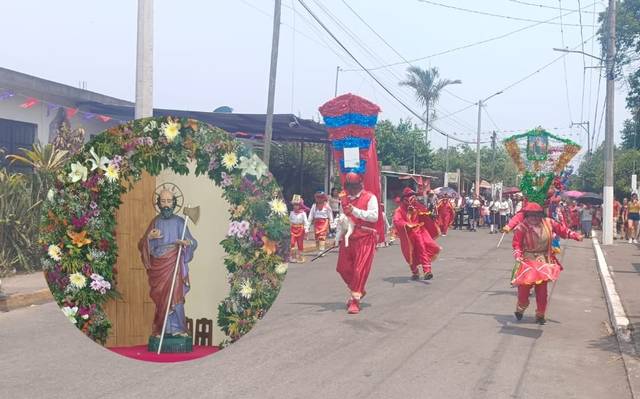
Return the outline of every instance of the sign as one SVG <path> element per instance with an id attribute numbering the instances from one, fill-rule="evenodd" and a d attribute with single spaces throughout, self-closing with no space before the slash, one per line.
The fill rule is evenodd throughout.
<path id="1" fill-rule="evenodd" d="M 459 176 L 458 172 L 447 172 L 447 182 L 452 183 L 459 183 Z"/>
<path id="2" fill-rule="evenodd" d="M 343 149 L 344 167 L 347 168 L 358 168 L 360 165 L 360 152 L 358 147 L 346 147 Z"/>

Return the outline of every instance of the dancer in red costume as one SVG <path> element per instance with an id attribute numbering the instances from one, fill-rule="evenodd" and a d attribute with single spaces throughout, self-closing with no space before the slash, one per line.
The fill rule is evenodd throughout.
<path id="1" fill-rule="evenodd" d="M 304 249 L 304 241 L 305 237 L 308 232 L 308 222 L 306 213 L 302 207 L 303 201 L 301 196 L 297 194 L 294 194 L 291 202 L 293 209 L 290 213 L 289 220 L 290 218 L 290 228 L 291 238 L 290 247 L 291 251 L 290 260 L 291 263 L 304 263 L 303 251 Z"/>
<path id="2" fill-rule="evenodd" d="M 446 236 L 449 228 L 453 223 L 455 216 L 455 209 L 452 203 L 447 194 L 445 194 L 443 198 L 438 202 L 437 211 L 438 216 L 437 218 L 438 224 L 443 236 Z"/>
<path id="3" fill-rule="evenodd" d="M 319 254 L 325 250 L 325 244 L 330 227 L 333 223 L 333 212 L 328 202 L 328 196 L 322 191 L 320 190 L 315 193 L 315 201 L 310 210 L 308 220 L 308 224 L 306 230 L 310 231 L 310 225 L 313 224 L 314 228 L 314 233 L 316 244 L 316 249 Z"/>
<path id="4" fill-rule="evenodd" d="M 441 249 L 431 236 L 425 223 L 429 223 L 430 215 L 419 215 L 426 212 L 424 208 L 417 200 L 415 191 L 407 187 L 404 191 L 401 205 L 396 209 L 393 219 L 393 223 L 400 238 L 402 252 L 412 272 L 412 279 L 416 280 L 419 279 L 419 267 L 421 266 L 423 270 L 425 280 L 431 280 L 433 276 L 431 265 L 437 256 Z"/>
<path id="5" fill-rule="evenodd" d="M 517 320 L 521 320 L 524 312 L 529 304 L 529 295 L 532 287 L 535 287 L 536 297 L 536 323 L 541 324 L 546 324 L 545 314 L 547 303 L 547 283 L 557 279 L 562 268 L 557 259 L 552 249 L 552 241 L 554 233 L 564 239 L 568 238 L 581 241 L 583 237 L 578 233 L 568 229 L 561 224 L 545 216 L 543 208 L 538 204 L 530 202 L 523 209 L 524 220 L 514 229 L 513 245 L 514 255 L 517 262 L 515 272 L 512 279 L 512 285 L 518 286 L 518 299 L 515 314 Z"/>
<path id="6" fill-rule="evenodd" d="M 363 189 L 362 177 L 356 173 L 350 172 L 345 175 L 345 187 L 346 195 L 342 195 L 342 208 L 344 213 L 355 226 L 349 240 L 349 246 L 345 245 L 345 239 L 340 241 L 337 265 L 337 270 L 351 292 L 351 296 L 347 303 L 347 309 L 349 314 L 356 314 L 360 312 L 360 301 L 366 295 L 365 285 L 372 266 L 378 240 L 378 234 L 376 228 L 379 216 L 379 208 L 378 199 L 370 192 Z"/>

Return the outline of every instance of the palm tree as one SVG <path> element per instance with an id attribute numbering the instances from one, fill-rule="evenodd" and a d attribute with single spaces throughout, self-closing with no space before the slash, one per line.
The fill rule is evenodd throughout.
<path id="1" fill-rule="evenodd" d="M 416 66 L 410 66 L 407 70 L 407 76 L 406 80 L 400 82 L 400 86 L 408 86 L 415 90 L 415 95 L 417 100 L 425 109 L 425 141 L 428 141 L 429 122 L 432 116 L 435 116 L 435 105 L 438 101 L 441 92 L 446 86 L 454 84 L 462 84 L 461 80 L 439 79 L 439 72 L 437 67 L 433 67 L 426 69 L 422 69 Z"/>

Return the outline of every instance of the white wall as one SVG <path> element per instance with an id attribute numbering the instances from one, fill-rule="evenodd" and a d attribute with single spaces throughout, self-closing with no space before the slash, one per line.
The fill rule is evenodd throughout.
<path id="1" fill-rule="evenodd" d="M 193 206 L 200 206 L 200 219 L 197 225 L 190 224 L 189 228 L 193 236 L 199 243 L 193 259 L 189 265 L 190 271 L 191 291 L 187 294 L 185 307 L 186 315 L 194 320 L 201 318 L 213 319 L 213 345 L 220 343 L 226 337 L 217 325 L 217 305 L 228 295 L 229 289 L 227 278 L 227 271 L 223 261 L 225 253 L 219 242 L 225 238 L 227 232 L 230 215 L 228 210 L 229 205 L 222 197 L 222 189 L 217 186 L 205 176 L 196 177 L 193 173 L 186 176 L 177 175 L 165 169 L 156 180 L 158 186 L 166 182 L 170 182 L 176 184 L 184 194 L 186 204 Z M 195 171 L 195 164 L 191 164 L 190 171 Z"/>
<path id="2" fill-rule="evenodd" d="M 49 113 L 47 105 L 43 103 L 39 103 L 30 108 L 26 109 L 21 108 L 20 104 L 25 103 L 25 98 L 16 96 L 5 100 L 0 100 L 0 118 L 13 120 L 21 122 L 32 123 L 38 125 L 37 134 L 36 138 L 42 143 L 47 143 L 49 138 L 49 125 L 56 115 L 57 109 Z M 87 140 L 91 134 L 97 134 L 118 123 L 110 121 L 105 123 L 96 118 L 89 120 L 85 120 L 79 113 L 70 120 L 72 128 L 84 127 L 85 128 Z"/>

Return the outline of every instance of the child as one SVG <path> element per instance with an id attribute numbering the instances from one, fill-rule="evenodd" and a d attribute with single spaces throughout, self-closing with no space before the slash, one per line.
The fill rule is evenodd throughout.
<path id="1" fill-rule="evenodd" d="M 318 254 L 325 250 L 325 244 L 330 227 L 333 223 L 333 215 L 332 210 L 328 202 L 328 197 L 324 191 L 318 190 L 315 194 L 315 202 L 312 206 L 310 211 L 306 229 L 309 230 L 311 223 L 314 225 L 314 234 L 316 243 L 316 247 Z"/>
<path id="2" fill-rule="evenodd" d="M 304 239 L 308 230 L 308 221 L 307 216 L 302 207 L 302 198 L 299 194 L 294 194 L 291 202 L 293 209 L 290 213 L 289 220 L 290 218 L 291 247 L 290 263 L 304 263 L 303 251 Z"/>

